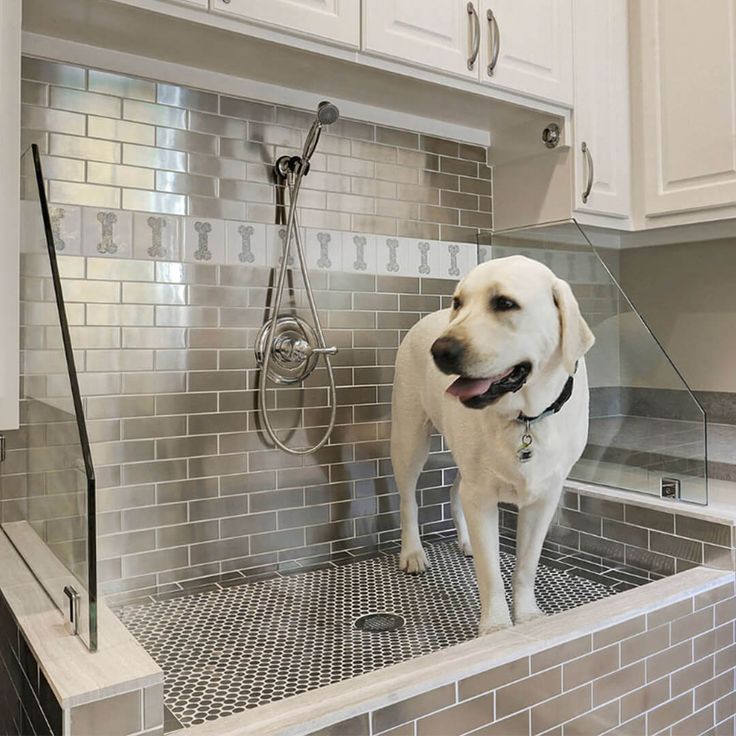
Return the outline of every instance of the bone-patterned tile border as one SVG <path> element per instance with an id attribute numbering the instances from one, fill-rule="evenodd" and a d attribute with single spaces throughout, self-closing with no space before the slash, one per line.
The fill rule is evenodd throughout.
<path id="1" fill-rule="evenodd" d="M 251 222 L 111 210 L 55 204 L 49 208 L 57 253 L 63 255 L 184 262 L 192 263 L 251 266 L 255 268 L 269 268 L 280 264 L 286 232 L 286 226 Z M 405 237 L 397 238 L 370 234 L 301 228 L 300 232 L 310 270 L 374 275 L 379 274 L 460 280 L 478 263 L 478 251 L 476 245 Z M 24 252 L 44 252 L 46 245 L 38 203 L 25 199 L 22 203 Z M 292 244 L 292 261 L 297 246 Z"/>
<path id="2" fill-rule="evenodd" d="M 300 154 L 313 112 L 24 56 L 22 67 L 22 146 L 39 143 L 52 204 L 85 205 L 108 211 L 145 211 L 159 215 L 184 215 L 202 220 L 217 218 L 266 224 L 274 223 L 277 199 L 271 167 L 278 156 Z M 475 243 L 477 229 L 492 227 L 492 176 L 484 147 L 343 118 L 324 130 L 309 173 L 302 186 L 300 220 L 303 227 L 406 238 Z"/>

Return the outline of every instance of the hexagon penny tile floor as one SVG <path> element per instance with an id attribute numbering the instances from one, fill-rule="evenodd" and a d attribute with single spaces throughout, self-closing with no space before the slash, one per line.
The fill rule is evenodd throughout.
<path id="1" fill-rule="evenodd" d="M 465 641 L 476 635 L 478 605 L 472 560 L 463 556 L 451 540 L 426 546 L 432 567 L 424 576 L 409 576 L 399 572 L 395 554 L 175 598 L 121 607 L 116 613 L 164 671 L 169 729 L 199 724 L 323 686 Z M 552 566 L 543 558 L 536 578 L 539 605 L 549 615 L 614 594 L 614 587 Z M 355 621 L 369 613 L 395 613 L 406 622 L 396 630 L 379 630 L 401 619 L 383 617 L 362 622 L 358 629 Z M 507 594 L 515 557 L 507 552 L 500 553 Z"/>

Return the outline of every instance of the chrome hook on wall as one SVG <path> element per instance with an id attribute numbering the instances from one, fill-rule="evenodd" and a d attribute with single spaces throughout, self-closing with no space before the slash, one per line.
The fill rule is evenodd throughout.
<path id="1" fill-rule="evenodd" d="M 551 149 L 557 147 L 561 140 L 561 131 L 560 126 L 555 123 L 550 123 L 542 132 L 542 140 L 547 148 Z"/>

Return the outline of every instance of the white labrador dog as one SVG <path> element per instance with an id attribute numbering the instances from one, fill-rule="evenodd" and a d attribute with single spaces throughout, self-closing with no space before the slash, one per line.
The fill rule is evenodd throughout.
<path id="1" fill-rule="evenodd" d="M 456 286 L 452 307 L 425 317 L 409 331 L 398 351 L 393 398 L 391 454 L 401 501 L 402 546 L 399 566 L 408 573 L 423 573 L 428 563 L 420 539 L 415 488 L 427 456 L 432 425 L 444 435 L 460 472 L 451 490 L 451 503 L 460 547 L 467 556 L 473 554 L 481 604 L 480 635 L 511 625 L 501 576 L 499 554 L 498 501 L 518 504 L 517 561 L 513 579 L 514 621 L 519 623 L 541 615 L 534 596 L 534 579 L 543 541 L 559 500 L 564 480 L 584 449 L 588 428 L 588 384 L 583 356 L 595 342 L 568 284 L 540 263 L 519 255 L 480 264 Z"/>

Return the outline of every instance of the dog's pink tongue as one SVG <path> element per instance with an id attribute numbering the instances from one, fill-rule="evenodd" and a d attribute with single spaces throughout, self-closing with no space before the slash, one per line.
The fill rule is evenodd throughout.
<path id="1" fill-rule="evenodd" d="M 445 390 L 450 394 L 462 400 L 466 400 L 484 393 L 489 389 L 492 383 L 492 378 L 476 379 L 461 377 L 456 380 Z"/>

